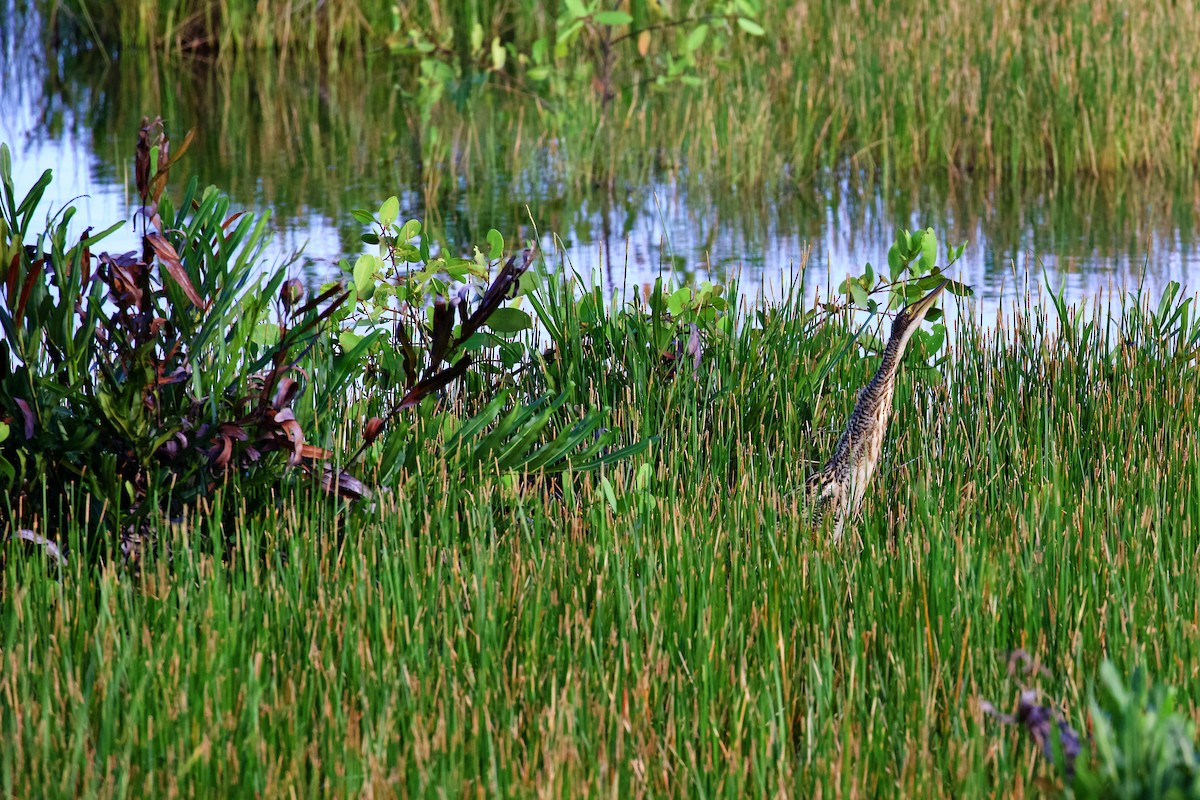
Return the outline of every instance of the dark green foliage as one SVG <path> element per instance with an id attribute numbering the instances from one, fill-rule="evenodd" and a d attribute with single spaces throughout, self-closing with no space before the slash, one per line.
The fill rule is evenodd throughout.
<path id="1" fill-rule="evenodd" d="M 3 191 L 5 291 L 0 316 L 6 338 L 0 346 L 0 414 L 11 430 L 0 451 L 0 473 L 10 526 L 37 520 L 49 531 L 57 531 L 84 502 L 90 504 L 89 525 L 94 530 L 145 526 L 154 512 L 170 516 L 210 495 L 232 476 L 249 497 L 277 490 L 286 467 L 322 461 L 326 453 L 305 439 L 314 422 L 314 406 L 295 403 L 315 371 L 325 391 L 335 393 L 353 376 L 327 368 L 312 354 L 321 353 L 322 321 L 345 294 L 300 303 L 293 286 L 283 298 L 284 268 L 262 276 L 259 257 L 267 232 L 267 218 L 231 212 L 229 200 L 212 187 L 201 191 L 193 178 L 176 206 L 164 193 L 168 142 L 158 140 L 159 167 L 151 179 L 146 126 L 138 149 L 138 183 L 145 201 L 141 252 L 93 254 L 92 248 L 116 228 L 69 243 L 65 234 L 75 209 L 65 208 L 48 231 L 29 238 L 31 222 L 50 173 L 18 204 L 12 183 L 7 148 L 0 150 L 0 177 Z"/>
<path id="2" fill-rule="evenodd" d="M 552 401 L 528 395 L 520 378 L 529 350 L 513 336 L 530 327 L 529 315 L 507 305 L 531 259 L 511 260 L 475 294 L 467 287 L 450 298 L 448 279 L 487 275 L 487 260 L 431 259 L 427 237 L 416 247 L 405 243 L 421 231 L 415 220 L 394 228 L 396 199 L 384 203 L 379 224 L 391 270 L 377 275 L 384 261 L 365 255 L 352 270 L 353 282 L 331 284 L 306 303 L 302 284 L 286 280 L 286 264 L 263 274 L 260 256 L 267 233 L 267 218 L 231 212 L 228 198 L 191 180 L 177 207 L 165 193 L 171 146 L 160 121 L 143 120 L 134 165 L 142 207 L 141 253 L 91 253 L 104 234 L 65 241 L 73 208 L 27 245 L 33 217 L 51 173 L 19 201 L 12 184 L 7 148 L 0 151 L 3 186 L 4 339 L 0 346 L 0 487 L 7 499 L 7 527 L 57 532 L 83 517 L 90 533 L 118 532 L 125 555 L 136 555 L 142 535 L 196 507 L 208 507 L 219 490 L 230 485 L 253 507 L 272 508 L 306 485 L 295 476 L 309 472 L 328 493 L 358 500 L 372 490 L 347 469 L 365 453 L 373 481 L 392 487 L 418 467 L 429 443 L 449 436 L 436 450 L 455 474 L 588 471 L 636 454 L 650 441 L 619 447 L 619 431 L 603 431 L 603 408 L 564 420 L 565 391 Z M 343 453 L 335 446 L 338 415 L 348 410 L 366 421 Z M 490 256 L 499 260 L 504 241 L 494 230 L 489 237 Z M 87 541 L 94 554 L 117 539 L 100 535 Z M 397 273 L 415 261 L 422 265 L 417 275 Z M 494 350 L 496 359 L 473 361 Z"/>
<path id="3" fill-rule="evenodd" d="M 1093 758 L 1081 765 L 1076 780 L 1069 785 L 1068 796 L 1085 800 L 1195 800 L 1200 797 L 1200 750 L 1197 746 L 1196 726 L 1176 688 L 1151 682 L 1144 669 L 1135 670 L 1127 685 L 1110 661 L 1101 664 L 1098 685 L 1093 689 L 1090 707 Z"/>

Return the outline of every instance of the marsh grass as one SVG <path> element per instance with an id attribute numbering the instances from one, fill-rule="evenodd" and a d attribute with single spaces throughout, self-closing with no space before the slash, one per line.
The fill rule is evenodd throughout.
<path id="1" fill-rule="evenodd" d="M 94 174 L 105 184 L 130 185 L 127 134 L 148 111 L 164 116 L 177 139 L 194 127 L 193 159 L 204 180 L 226 188 L 239 205 L 272 211 L 281 252 L 310 238 L 311 282 L 327 280 L 338 255 L 357 252 L 362 229 L 348 211 L 399 194 L 405 216 L 425 220 L 428 229 L 456 252 L 460 242 L 479 241 L 490 227 L 531 237 L 530 216 L 571 245 L 598 242 L 619 256 L 628 235 L 653 268 L 658 255 L 659 203 L 665 211 L 675 250 L 703 278 L 710 253 L 715 278 L 737 263 L 785 266 L 806 239 L 819 249 L 836 236 L 852 251 L 872 256 L 871 242 L 889 243 L 896 225 L 933 226 L 955 240 L 969 240 L 993 281 L 1011 260 L 1023 265 L 1029 249 L 1075 281 L 1082 266 L 1119 272 L 1121 263 L 1141 264 L 1149 252 L 1187 251 L 1196 235 L 1192 212 L 1200 198 L 1200 184 L 1195 179 L 1118 174 L 1063 183 L 1044 176 L 983 175 L 889 180 L 868 170 L 832 173 L 808 183 L 771 187 L 727 184 L 723 175 L 685 168 L 668 157 L 651 157 L 632 136 L 605 168 L 614 185 L 591 183 L 592 162 L 540 126 L 536 104 L 516 97 L 492 97 L 458 112 L 451 103 L 435 109 L 430 122 L 443 132 L 435 143 L 422 131 L 419 116 L 392 88 L 405 75 L 402 65 L 371 57 L 358 59 L 355 67 L 376 76 L 364 90 L 350 69 L 334 72 L 287 67 L 250 56 L 220 60 L 151 59 L 144 54 L 124 53 L 121 67 L 106 67 L 94 52 L 65 57 L 61 74 L 21 67 L 42 84 L 13 83 L 13 88 L 48 98 L 43 130 L 52 138 L 69 140 L 75 130 L 90 132 Z M 619 257 L 605 277 L 618 281 L 623 270 Z"/>
<path id="2" fill-rule="evenodd" d="M 882 470 L 849 541 L 836 547 L 800 523 L 798 488 L 811 463 L 828 452 L 872 364 L 854 357 L 838 363 L 818 391 L 798 390 L 828 343 L 847 330 L 834 318 L 813 337 L 800 295 L 740 324 L 727 341 L 712 341 L 701 373 L 668 380 L 650 365 L 638 316 L 610 310 L 579 346 L 560 349 L 557 375 L 582 375 L 580 403 L 611 405 L 614 423 L 632 435 L 658 435 L 657 447 L 639 461 L 551 485 L 533 475 L 521 490 L 499 479 L 451 480 L 436 458 L 426 457 L 399 490 L 370 507 L 334 509 L 300 496 L 271 511 L 243 509 L 233 485 L 208 507 L 161 531 L 170 552 L 136 573 L 84 567 L 79 559 L 47 578 L 43 559 L 8 555 L 0 604 L 0 787 L 9 796 L 427 796 L 878 796 L 967 797 L 1031 795 L 1057 780 L 1029 742 L 983 717 L 977 699 L 1015 697 L 1005 656 L 1022 647 L 1051 669 L 1039 684 L 1082 726 L 1088 685 L 1105 656 L 1124 672 L 1139 664 L 1192 699 L 1200 696 L 1196 520 L 1200 510 L 1196 314 L 1189 301 L 1112 300 L 1083 309 L 1059 308 L 1050 296 L 1031 296 L 989 327 L 962 316 L 941 385 L 902 375 Z M 237 519 L 232 531 L 213 529 L 222 517 Z"/>
<path id="3" fill-rule="evenodd" d="M 1149 0 L 1065 6 L 1055 2 L 894 0 L 849 6 L 835 1 L 764 4 L 758 16 L 767 36 L 733 36 L 729 51 L 711 40 L 695 54 L 697 86 L 655 90 L 663 56 L 688 29 L 653 30 L 646 56 L 639 54 L 634 36 L 615 45 L 616 101 L 610 105 L 596 88 L 598 43 L 581 36 L 551 66 L 562 79 L 551 95 L 517 63 L 539 37 L 554 42 L 556 6 L 517 0 L 383 4 L 346 0 L 330 3 L 164 0 L 111 4 L 50 1 L 43 13 L 82 41 L 153 49 L 168 56 L 201 48 L 228 59 L 255 52 L 291 73 L 343 66 L 368 86 L 374 77 L 357 66 L 357 53 L 383 50 L 392 37 L 417 29 L 436 42 L 451 37 L 441 58 L 451 66 L 448 89 L 434 105 L 464 106 L 463 89 L 539 99 L 526 119 L 528 137 L 542 132 L 570 146 L 564 163 L 586 183 L 623 177 L 627 160 L 664 163 L 720 177 L 724 183 L 742 186 L 806 181 L 828 169 L 849 167 L 894 177 L 932 168 L 952 174 L 1108 175 L 1129 172 L 1192 177 L 1200 140 L 1200 58 L 1192 44 L 1200 35 L 1200 19 L 1190 6 Z M 477 24 L 484 43 L 496 37 L 514 48 L 504 70 L 481 73 L 459 50 Z M 672 19 L 700 18 L 713 10 L 707 2 L 672 3 Z M 442 130 L 441 147 L 450 147 L 453 131 Z M 417 62 L 400 58 L 415 77 Z M 645 13 L 646 4 L 633 2 L 634 14 Z"/>

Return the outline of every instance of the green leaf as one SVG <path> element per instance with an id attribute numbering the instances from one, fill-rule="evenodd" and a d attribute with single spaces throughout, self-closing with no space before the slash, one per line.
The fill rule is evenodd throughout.
<path id="1" fill-rule="evenodd" d="M 503 69 L 505 65 L 507 56 L 507 52 L 498 36 L 493 38 L 491 45 L 492 70 L 497 72 Z"/>
<path id="2" fill-rule="evenodd" d="M 502 257 L 504 248 L 504 240 L 502 235 L 495 229 L 490 229 L 487 233 L 486 237 L 489 247 L 489 259 L 494 261 Z"/>
<path id="3" fill-rule="evenodd" d="M 32 211 L 40 202 L 45 190 L 51 182 L 52 178 L 52 170 L 46 169 L 36 183 L 30 190 L 17 209 L 17 216 L 21 216 L 28 211 Z"/>
<path id="4" fill-rule="evenodd" d="M 10 433 L 10 426 L 4 422 L 0 421 L 0 442 L 5 441 L 8 437 Z"/>
<path id="5" fill-rule="evenodd" d="M 397 219 L 399 212 L 399 202 L 397 196 L 391 196 L 382 204 L 379 210 L 379 222 L 385 227 L 390 225 Z"/>
<path id="6" fill-rule="evenodd" d="M 921 241 L 921 257 L 920 261 L 922 269 L 927 272 L 933 269 L 935 265 L 937 256 L 937 241 L 936 236 L 931 228 L 925 231 Z"/>
<path id="7" fill-rule="evenodd" d="M 370 254 L 363 254 L 357 261 L 353 270 L 354 283 L 360 298 L 364 300 L 370 299 L 374 291 L 375 283 L 374 275 L 377 269 L 378 257 Z"/>
<path id="8" fill-rule="evenodd" d="M 370 225 L 375 223 L 376 221 L 375 217 L 368 211 L 360 209 L 354 209 L 350 211 L 351 216 L 357 221 L 363 224 Z"/>
<path id="9" fill-rule="evenodd" d="M 946 333 L 946 329 L 944 325 L 940 324 L 935 324 L 932 328 L 932 332 L 926 340 L 926 346 L 931 354 L 936 353 L 941 349 L 945 341 Z"/>
<path id="10" fill-rule="evenodd" d="M 653 436 L 611 452 L 594 460 L 577 464 L 573 462 L 571 466 L 574 472 L 587 472 L 631 457 L 644 451 L 657 441 L 659 437 Z"/>
<path id="11" fill-rule="evenodd" d="M 737 25 L 744 31 L 750 35 L 758 37 L 765 35 L 765 30 L 757 22 L 745 17 L 737 17 Z"/>
<path id="12" fill-rule="evenodd" d="M 587 16 L 588 13 L 581 0 L 565 0 L 566 9 L 571 17 L 576 19 Z"/>
<path id="13" fill-rule="evenodd" d="M 503 340 L 498 340 L 495 336 L 482 332 L 476 332 L 463 342 L 459 349 L 464 353 L 472 353 L 487 347 L 494 347 Z"/>
<path id="14" fill-rule="evenodd" d="M 531 317 L 525 312 L 511 307 L 505 307 L 496 310 L 488 319 L 486 324 L 492 330 L 498 333 L 514 334 L 532 327 Z"/>
<path id="15" fill-rule="evenodd" d="M 851 282 L 849 287 L 851 295 L 858 306 L 862 307 L 866 307 L 868 303 L 868 292 L 857 282 Z"/>
<path id="16" fill-rule="evenodd" d="M 82 242 L 83 246 L 90 247 L 106 237 L 123 226 L 126 223 L 122 220 L 113 224 L 102 232 L 88 236 Z"/>
<path id="17" fill-rule="evenodd" d="M 956 296 L 965 296 L 969 297 L 974 295 L 974 291 L 972 287 L 963 283 L 951 280 L 947 287 L 947 291 Z"/>
<path id="18" fill-rule="evenodd" d="M 633 21 L 633 17 L 628 13 L 621 11 L 605 11 L 596 14 L 593 18 L 596 23 L 603 25 L 613 26 L 628 25 Z"/>
<path id="19" fill-rule="evenodd" d="M 684 287 L 677 290 L 669 296 L 667 303 L 669 312 L 674 316 L 678 316 L 690 302 L 692 298 L 692 290 L 688 287 Z"/>
<path id="20" fill-rule="evenodd" d="M 1105 659 L 1100 668 L 1100 679 L 1119 707 L 1127 706 L 1130 701 L 1130 696 L 1113 664 Z"/>
<path id="21" fill-rule="evenodd" d="M 12 185 L 11 156 L 8 144 L 0 142 L 0 183 L 10 195 L 12 192 Z"/>
<path id="22" fill-rule="evenodd" d="M 708 24 L 702 24 L 691 31 L 686 40 L 686 47 L 689 52 L 697 50 L 704 42 L 707 36 L 708 28 Z"/>
<path id="23" fill-rule="evenodd" d="M 904 267 L 904 259 L 898 246 L 893 243 L 888 252 L 888 261 L 890 280 L 894 282 L 899 279 Z"/>
<path id="24" fill-rule="evenodd" d="M 264 322 L 258 324 L 251 333 L 251 341 L 256 344 L 270 346 L 278 344 L 280 337 L 280 330 L 278 325 Z"/>
<path id="25" fill-rule="evenodd" d="M 865 264 L 863 285 L 867 288 L 869 288 L 873 286 L 875 282 L 875 274 L 872 266 L 869 262 Z"/>
<path id="26" fill-rule="evenodd" d="M 654 469 L 652 465 L 648 463 L 643 463 L 638 468 L 635 474 L 634 485 L 637 490 L 645 492 L 650 490 L 653 477 Z"/>
<path id="27" fill-rule="evenodd" d="M 418 220 L 410 219 L 398 228 L 398 238 L 403 241 L 407 242 L 419 235 L 422 229 L 422 225 Z"/>
<path id="28" fill-rule="evenodd" d="M 910 261 L 920 255 L 922 247 L 922 242 L 925 236 L 925 230 L 912 231 L 909 237 L 908 244 L 908 253 L 907 260 Z"/>
<path id="29" fill-rule="evenodd" d="M 606 499 L 613 514 L 619 514 L 619 508 L 614 489 L 611 483 L 606 477 L 602 477 L 600 482 L 602 491 Z"/>

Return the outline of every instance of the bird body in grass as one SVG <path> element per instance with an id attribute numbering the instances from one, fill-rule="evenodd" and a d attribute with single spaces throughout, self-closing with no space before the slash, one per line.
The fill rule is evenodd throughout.
<path id="1" fill-rule="evenodd" d="M 809 501 L 814 511 L 814 521 L 818 523 L 828 510 L 835 514 L 834 541 L 840 539 L 846 519 L 860 511 L 871 479 L 878 463 L 892 408 L 896 376 L 908 343 L 941 293 L 950 282 L 946 280 L 920 299 L 907 305 L 894 320 L 890 337 L 877 372 L 860 392 L 854 409 L 831 457 L 821 471 L 810 476 L 807 481 Z"/>

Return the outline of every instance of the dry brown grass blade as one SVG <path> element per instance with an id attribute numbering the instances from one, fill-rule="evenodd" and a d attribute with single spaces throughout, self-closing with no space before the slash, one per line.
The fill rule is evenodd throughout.
<path id="1" fill-rule="evenodd" d="M 107 269 L 101 271 L 101 277 L 109 289 L 110 296 L 120 307 L 140 307 L 142 303 L 142 292 L 139 279 L 135 272 L 142 268 L 133 252 L 114 255 L 102 253 L 99 258 L 100 264 Z"/>
<path id="2" fill-rule="evenodd" d="M 279 411 L 290 406 L 296 396 L 301 388 L 299 382 L 291 378 L 285 377 L 280 379 L 275 391 L 271 404 L 275 410 Z"/>
<path id="3" fill-rule="evenodd" d="M 206 305 L 192 283 L 174 247 L 165 238 L 158 234 L 149 234 L 145 238 L 158 257 L 166 267 L 169 274 L 180 286 L 189 300 L 197 308 L 206 309 Z"/>
<path id="4" fill-rule="evenodd" d="M 274 420 L 284 432 L 292 446 L 288 461 L 290 466 L 294 466 L 300 463 L 303 455 L 303 448 L 305 443 L 303 431 L 292 409 L 284 409 L 276 414 Z"/>
<path id="5" fill-rule="evenodd" d="M 231 224 L 246 213 L 245 211 L 240 211 L 233 214 L 224 221 L 221 225 L 222 230 L 227 230 L 230 224 Z M 292 279 L 292 281 L 288 281 L 289 284 L 297 279 Z"/>
<path id="6" fill-rule="evenodd" d="M 321 479 L 321 486 L 327 493 L 355 500 L 360 499 L 368 495 L 368 491 L 363 482 L 343 470 L 336 470 L 331 464 L 324 464 Z"/>
<path id="7" fill-rule="evenodd" d="M 345 287 L 339 284 L 334 284 L 319 295 L 306 303 L 294 312 L 298 315 L 303 315 L 317 308 L 323 302 L 341 294 L 349 295 Z"/>
<path id="8" fill-rule="evenodd" d="M 373 417 L 368 420 L 364 430 L 364 441 L 369 444 L 376 440 L 384 427 L 384 423 L 382 419 L 378 417 Z"/>
<path id="9" fill-rule="evenodd" d="M 211 465 L 219 469 L 223 469 L 227 467 L 231 460 L 233 443 L 232 438 L 228 436 L 220 436 L 218 444 L 209 451 Z"/>
<path id="10" fill-rule="evenodd" d="M 157 126 L 161 131 L 162 123 L 161 117 L 157 117 L 152 121 L 147 117 L 143 117 L 141 126 L 138 133 L 135 156 L 135 184 L 139 197 L 144 205 L 149 197 L 150 189 L 150 137 L 152 132 Z"/>
<path id="11" fill-rule="evenodd" d="M 187 151 L 195 138 L 195 129 L 190 129 L 175 154 L 170 156 L 169 138 L 164 131 L 160 137 L 158 159 L 156 171 L 150 182 L 150 192 L 156 207 L 165 189 L 169 170 Z"/>

